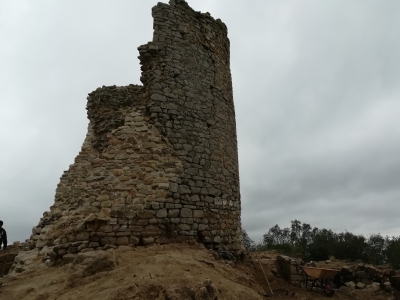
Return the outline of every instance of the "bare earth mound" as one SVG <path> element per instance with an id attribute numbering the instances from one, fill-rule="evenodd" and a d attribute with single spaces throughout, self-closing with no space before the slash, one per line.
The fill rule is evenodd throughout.
<path id="1" fill-rule="evenodd" d="M 83 253 L 73 262 L 62 266 L 50 267 L 43 263 L 39 256 L 30 264 L 26 271 L 16 276 L 10 275 L 4 279 L 0 295 L 0 299 L 24 299 L 28 300 L 51 299 L 63 300 L 72 299 L 88 300 L 93 299 L 111 299 L 115 300 L 136 299 L 252 299 L 263 299 L 256 291 L 261 290 L 252 274 L 247 274 L 244 266 L 217 259 L 214 251 L 208 250 L 198 245 L 174 244 L 173 245 L 155 246 L 144 248 L 121 247 L 102 251 Z"/>
<path id="2" fill-rule="evenodd" d="M 310 292 L 303 288 L 293 287 L 280 278 L 276 277 L 275 259 L 276 254 L 272 252 L 255 253 L 238 263 L 221 259 L 214 251 L 206 249 L 200 243 L 157 245 L 135 248 L 124 246 L 114 249 L 86 252 L 73 256 L 62 266 L 48 266 L 35 251 L 24 252 L 23 263 L 13 267 L 13 271 L 2 280 L 3 285 L 0 289 L 0 299 L 9 300 L 17 299 L 36 300 L 97 300 L 187 300 L 243 299 L 270 299 L 271 291 L 260 267 L 261 263 L 275 298 L 309 300 L 330 299 L 317 289 Z M 398 299 L 394 294 L 378 292 L 370 289 L 335 292 L 334 299 Z M 22 273 L 17 273 L 19 268 Z"/>

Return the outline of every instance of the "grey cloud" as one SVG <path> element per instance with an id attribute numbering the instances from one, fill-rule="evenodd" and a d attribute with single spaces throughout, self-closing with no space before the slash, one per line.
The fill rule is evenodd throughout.
<path id="1" fill-rule="evenodd" d="M 242 201 L 242 222 L 250 237 L 257 240 L 275 224 L 285 227 L 294 219 L 319 227 L 362 234 L 376 233 L 400 235 L 400 224 L 396 214 L 400 192 L 399 184 L 400 146 L 400 105 L 398 101 L 400 93 L 400 42 L 398 38 L 400 2 L 391 0 L 383 2 L 347 1 L 234 1 L 188 0 L 196 10 L 209 11 L 213 17 L 222 19 L 227 25 L 231 44 L 231 63 L 237 122 Z M 78 153 L 86 132 L 87 122 L 85 109 L 87 93 L 102 85 L 138 83 L 140 71 L 136 48 L 152 39 L 152 31 L 151 1 L 119 1 L 118 5 L 109 1 L 42 2 L 33 4 L 28 1 L 20 1 L 18 7 L 11 2 L 0 2 L 0 34 L 5 41 L 0 47 L 0 111 L 0 179 L 0 204 L 6 214 L 0 216 L 5 221 L 12 240 L 25 239 L 44 211 L 53 203 L 54 192 L 60 176 Z"/>

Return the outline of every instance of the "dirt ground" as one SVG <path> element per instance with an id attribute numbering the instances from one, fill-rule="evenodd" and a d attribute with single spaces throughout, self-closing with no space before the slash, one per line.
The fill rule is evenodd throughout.
<path id="1" fill-rule="evenodd" d="M 90 260 L 92 264 L 80 265 L 76 262 L 57 266 L 47 266 L 39 257 L 32 261 L 26 271 L 16 275 L 8 275 L 1 280 L 3 284 L 0 288 L 0 300 L 12 300 L 16 299 L 33 300 L 136 300 L 143 300 L 226 299 L 248 300 L 255 299 L 270 299 L 274 298 L 285 299 L 317 300 L 328 298 L 319 290 L 308 291 L 303 288 L 293 287 L 274 275 L 275 266 L 273 262 L 276 254 L 272 252 L 257 253 L 247 257 L 241 262 L 236 263 L 220 259 L 216 253 L 197 244 L 172 244 L 138 248 L 122 247 L 106 250 L 106 256 Z M 396 299 L 393 295 L 382 292 L 375 292 L 367 290 L 355 290 L 346 293 L 336 292 L 333 299 L 372 299 L 381 300 Z M 264 274 L 258 262 L 262 264 Z"/>

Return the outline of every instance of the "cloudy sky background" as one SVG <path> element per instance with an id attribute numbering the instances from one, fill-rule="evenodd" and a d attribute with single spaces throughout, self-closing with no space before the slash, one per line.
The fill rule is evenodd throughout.
<path id="1" fill-rule="evenodd" d="M 254 0 L 250 1 L 228 0 L 188 0 L 194 10 L 207 11 L 227 24 L 231 43 L 231 63 L 238 133 L 242 204 L 242 223 L 252 239 L 258 241 L 273 225 L 290 226 L 290 221 L 296 219 L 316 227 L 367 235 L 373 233 L 400 236 L 400 38 L 400 2 L 396 0 L 377 1 L 361 0 L 306 0 Z M 103 85 L 139 84 L 140 72 L 137 47 L 152 39 L 151 8 L 157 1 L 119 0 L 52 1 L 6 0 L 0 2 L 0 217 L 5 223 L 10 242 L 29 238 L 32 226 L 36 226 L 42 214 L 53 204 L 55 189 L 60 177 L 78 153 L 87 130 L 86 94 Z"/>

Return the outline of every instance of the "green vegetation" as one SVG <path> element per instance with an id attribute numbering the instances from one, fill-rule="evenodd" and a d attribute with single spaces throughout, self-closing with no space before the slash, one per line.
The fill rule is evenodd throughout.
<path id="1" fill-rule="evenodd" d="M 362 235 L 355 235 L 349 232 L 336 233 L 331 230 L 325 229 L 313 228 L 308 224 L 295 220 L 291 224 L 290 228 L 285 228 L 281 229 L 278 225 L 271 227 L 258 244 L 250 239 L 245 230 L 243 230 L 243 241 L 244 245 L 248 251 L 255 251 L 276 250 L 283 254 L 291 256 L 300 256 L 307 261 L 313 260 L 317 261 L 322 260 L 326 260 L 332 256 L 340 260 L 349 259 L 353 261 L 360 259 L 364 262 L 379 265 L 389 263 L 396 269 L 400 269 L 400 237 L 384 237 L 379 234 L 371 234 L 367 238 Z"/>

